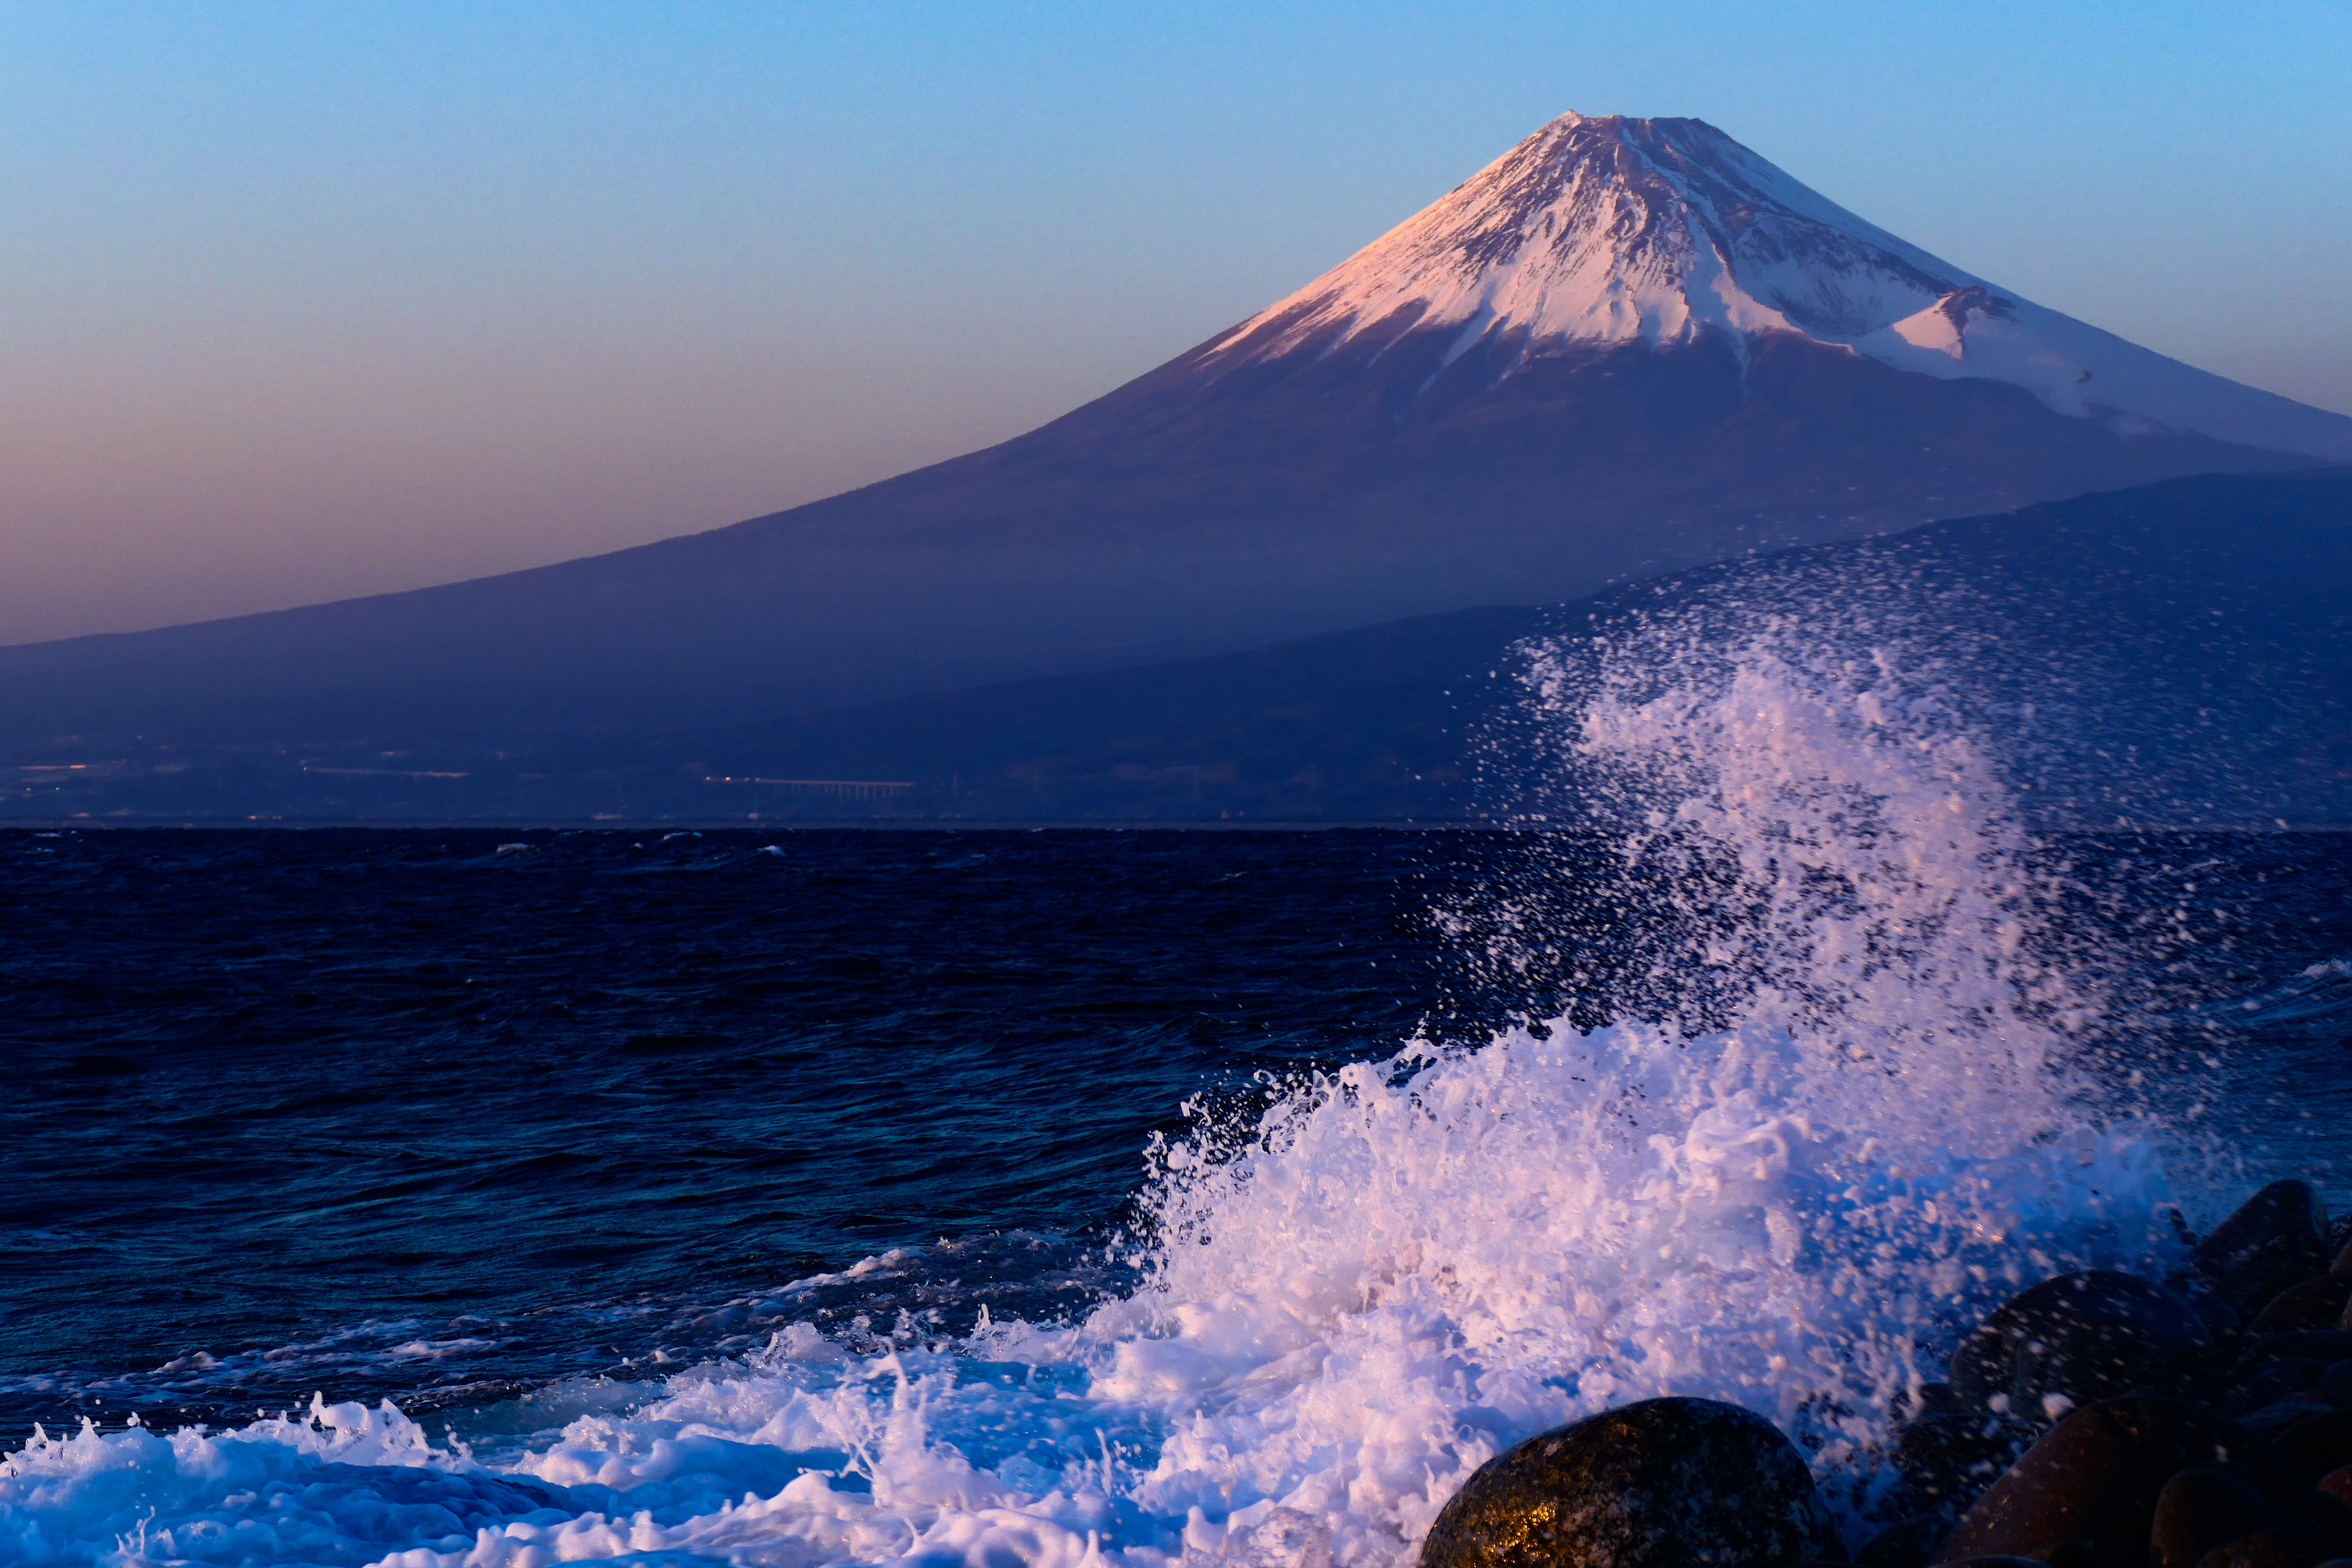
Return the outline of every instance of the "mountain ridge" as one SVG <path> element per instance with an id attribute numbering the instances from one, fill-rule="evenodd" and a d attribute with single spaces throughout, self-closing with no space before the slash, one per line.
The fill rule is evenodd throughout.
<path id="1" fill-rule="evenodd" d="M 2162 424 L 2063 413 L 2030 385 L 1969 372 L 2000 346 L 2003 320 L 2040 321 L 2010 295 L 1937 295 L 1924 307 L 1948 341 L 1896 310 L 1949 280 L 1906 250 L 1907 268 L 1814 288 L 1814 306 L 1895 336 L 1923 371 L 1804 331 L 1697 325 L 1680 338 L 1549 339 L 1384 316 L 1359 333 L 1325 322 L 1279 353 L 1236 352 L 1267 329 L 1265 311 L 1024 436 L 839 496 L 708 532 L 494 578 L 194 625 L 0 649 L 0 750 L 21 758 L 123 742 L 402 750 L 503 736 L 519 743 L 822 712 L 919 694 L 1213 653 L 1474 606 L 1575 600 L 1607 584 L 1706 562 L 2204 472 L 2276 472 L 2326 461 Z M 1651 222 L 1656 258 L 1676 256 L 1664 195 L 1603 182 L 1582 195 Z M 1861 223 L 1774 170 L 1769 195 L 1809 224 Z M 1588 171 L 1630 122 L 1579 120 L 1530 139 L 1539 149 L 1582 136 Z M 1758 206 L 1747 244 L 1788 251 L 1791 227 Z M 1741 148 L 1738 169 L 1772 169 Z"/>

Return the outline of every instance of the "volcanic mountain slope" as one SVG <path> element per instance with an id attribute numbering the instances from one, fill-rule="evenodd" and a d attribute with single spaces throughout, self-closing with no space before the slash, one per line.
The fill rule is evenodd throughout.
<path id="1" fill-rule="evenodd" d="M 449 747 L 425 760 L 247 754 L 26 773 L 0 802 L 0 820 L 270 814 L 307 820 L 675 821 L 1462 821 L 1532 812 L 1554 822 L 1585 822 L 1611 793 L 1578 770 L 1567 732 L 1528 700 L 1527 638 L 1552 649 L 1570 707 L 1605 660 L 1636 648 L 1734 648 L 1759 638 L 1802 661 L 1931 674 L 1943 709 L 1960 716 L 1999 760 L 2032 819 L 2043 825 L 2352 823 L 2352 467 L 2280 476 L 2205 476 L 1668 573 L 1563 606 L 1473 609 L 1203 658 L 1021 682 L 664 737 L 562 737 L 531 747 Z"/>
<path id="2" fill-rule="evenodd" d="M 468 583 L 154 632 L 0 650 L 0 745 L 14 753 L 152 744 L 399 751 L 558 734 L 626 733 L 833 708 L 900 695 L 1220 650 L 1476 604 L 1552 602 L 1670 568 L 2199 472 L 2273 470 L 2352 458 L 2352 421 L 2204 374 L 2035 305 L 1874 229 L 1700 120 L 1565 117 L 1300 292 L 1091 404 L 1007 444 L 793 511 L 654 546 Z"/>
<path id="3" fill-rule="evenodd" d="M 1552 122 L 1475 178 L 1330 273 L 1236 328 L 1196 358 L 1211 368 L 1354 350 L 1377 361 L 1402 339 L 1430 332 L 1442 339 L 1442 365 L 1478 350 L 1497 382 L 1539 361 L 1619 344 L 1688 345 L 1716 332 L 1735 348 L 1765 335 L 1843 349 L 1895 368 L 1948 380 L 1985 379 L 2025 388 L 2049 409 L 2133 435 L 2168 430 L 2352 461 L 2352 421 L 2200 372 L 1991 286 L 1843 211 L 1704 121 L 1594 120 L 1570 113 Z"/>

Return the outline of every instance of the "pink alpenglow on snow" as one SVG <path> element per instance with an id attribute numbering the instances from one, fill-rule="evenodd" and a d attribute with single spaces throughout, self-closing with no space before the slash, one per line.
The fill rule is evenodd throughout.
<path id="1" fill-rule="evenodd" d="M 1220 350 L 1238 361 L 1273 360 L 1314 340 L 1323 346 L 1436 327 L 1458 327 L 1454 357 L 1486 340 L 1512 343 L 1528 359 L 1572 345 L 1688 343 L 1711 328 L 1746 339 L 1782 333 L 1846 349 L 1901 370 L 1946 379 L 1979 378 L 2021 385 L 2061 414 L 2106 420 L 2126 434 L 2168 427 L 2243 444 L 2352 460 L 2352 420 L 2200 371 L 2036 304 L 1903 241 L 1831 202 L 1714 127 L 1696 120 L 1566 116 L 1550 122 L 1451 193 L 1326 274 L 1235 328 Z"/>

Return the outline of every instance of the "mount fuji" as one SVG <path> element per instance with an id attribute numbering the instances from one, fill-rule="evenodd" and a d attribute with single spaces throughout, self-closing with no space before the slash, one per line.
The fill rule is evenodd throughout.
<path id="1" fill-rule="evenodd" d="M 1489 385 L 1552 359 L 1571 359 L 1625 344 L 1685 348 L 1716 337 L 1744 362 L 1759 340 L 1811 344 L 1940 380 L 1980 379 L 2020 386 L 2057 414 L 2094 420 L 2122 437 L 2181 433 L 2352 461 L 2352 421 L 2195 370 L 2018 297 L 1878 229 L 1813 192 L 1713 127 L 1696 120 L 1592 119 L 1571 113 L 1552 121 L 1455 191 L 1331 271 L 1195 352 L 1203 371 L 1343 353 L 1367 366 L 1407 342 L 1439 348 L 1434 376 L 1473 352 Z"/>
<path id="2" fill-rule="evenodd" d="M 1965 271 L 1865 223 L 1699 120 L 1568 116 L 1550 122 L 1450 193 L 1295 293 L 1097 401 L 1006 444 L 782 513 L 635 549 L 437 588 L 152 632 L 0 649 L 0 753 L 23 765 L 63 768 L 76 758 L 308 758 L 320 769 L 384 766 L 425 779 L 583 736 L 646 737 L 972 686 L 1199 655 L 1480 605 L 1546 604 L 1685 567 L 2203 473 L 2269 473 L 2352 461 L 2352 421 L 2171 361 Z"/>

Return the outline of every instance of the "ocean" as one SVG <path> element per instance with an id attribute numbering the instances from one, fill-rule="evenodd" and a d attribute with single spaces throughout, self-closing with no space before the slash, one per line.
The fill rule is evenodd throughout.
<path id="1" fill-rule="evenodd" d="M 110 829 L 90 824 L 0 833 L 0 1563 L 529 1565 L 548 1563 L 1367 1565 L 1406 1562 L 1440 1504 L 1478 1464 L 1523 1436 L 1630 1398 L 1696 1393 L 1749 1405 L 1797 1436 L 1856 1540 L 1885 1488 L 1888 1412 L 1990 1304 L 2059 1268 L 2177 1268 L 2181 1238 L 2273 1175 L 2304 1175 L 2352 1201 L 2352 837 L 2322 832 L 2035 829 L 1982 736 L 1878 678 L 1749 662 L 1724 680 L 1611 697 L 1583 712 L 1572 744 L 1612 782 L 1591 821 L 1495 830 Z"/>

